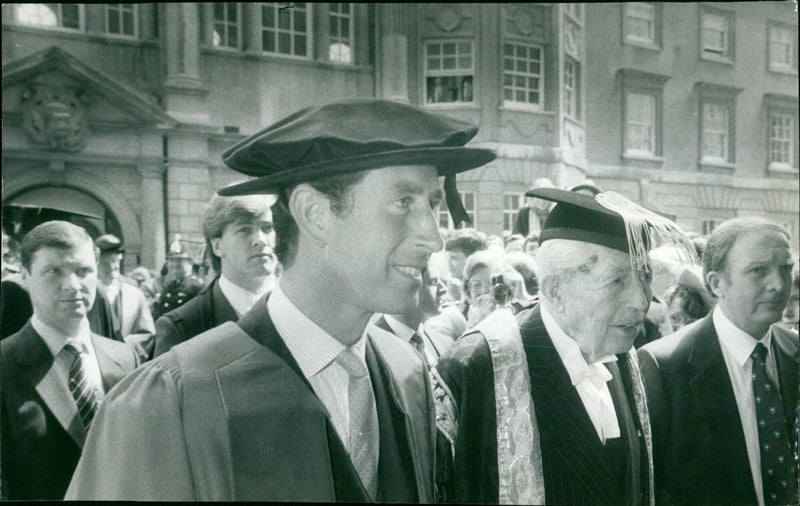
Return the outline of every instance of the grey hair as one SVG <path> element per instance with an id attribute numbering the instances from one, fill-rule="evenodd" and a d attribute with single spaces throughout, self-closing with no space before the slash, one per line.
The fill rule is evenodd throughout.
<path id="1" fill-rule="evenodd" d="M 553 278 L 559 281 L 571 278 L 580 273 L 587 273 L 591 272 L 593 265 L 597 263 L 599 257 L 607 248 L 596 244 L 566 239 L 552 239 L 542 243 L 536 254 L 536 264 L 540 288 L 548 278 Z M 540 289 L 540 296 L 543 300 L 547 300 L 547 295 Z"/>

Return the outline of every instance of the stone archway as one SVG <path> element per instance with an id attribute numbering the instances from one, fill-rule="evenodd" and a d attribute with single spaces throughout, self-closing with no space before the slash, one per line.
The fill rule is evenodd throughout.
<path id="1" fill-rule="evenodd" d="M 10 203 L 17 197 L 33 189 L 47 187 L 66 188 L 84 193 L 96 200 L 111 214 L 119 225 L 121 233 L 125 240 L 127 250 L 133 259 L 141 253 L 142 247 L 141 227 L 135 211 L 123 196 L 111 190 L 111 185 L 104 185 L 96 180 L 96 176 L 80 170 L 71 170 L 64 173 L 53 174 L 52 172 L 38 171 L 16 176 L 11 180 L 3 181 L 3 204 Z"/>

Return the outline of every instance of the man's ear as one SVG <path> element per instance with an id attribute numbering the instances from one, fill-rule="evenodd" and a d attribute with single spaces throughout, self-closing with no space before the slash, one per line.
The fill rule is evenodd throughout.
<path id="1" fill-rule="evenodd" d="M 214 237 L 209 240 L 213 254 L 217 256 L 217 257 L 221 257 L 219 250 L 219 246 L 221 241 L 221 237 Z"/>
<path id="2" fill-rule="evenodd" d="M 326 196 L 308 184 L 299 184 L 292 192 L 289 199 L 289 209 L 299 229 L 313 239 L 317 244 L 321 246 L 327 243 L 327 234 L 330 229 L 332 214 L 330 207 L 330 202 Z"/>
<path id="3" fill-rule="evenodd" d="M 723 283 L 724 273 L 717 271 L 711 271 L 705 274 L 705 279 L 707 288 L 709 289 L 712 295 L 718 299 L 722 298 L 721 284 Z"/>
<path id="4" fill-rule="evenodd" d="M 549 275 L 541 280 L 539 290 L 544 297 L 550 302 L 551 307 L 559 313 L 563 305 L 561 294 L 560 285 L 556 276 Z"/>

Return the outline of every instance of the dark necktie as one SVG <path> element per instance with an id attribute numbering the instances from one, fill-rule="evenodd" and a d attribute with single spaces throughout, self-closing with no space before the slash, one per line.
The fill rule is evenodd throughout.
<path id="1" fill-rule="evenodd" d="M 95 390 L 90 384 L 88 380 L 88 375 L 85 369 L 79 345 L 70 341 L 63 347 L 66 351 L 73 355 L 73 359 L 69 373 L 69 388 L 77 405 L 79 414 L 84 427 L 88 430 L 98 406 L 98 401 Z"/>
<path id="2" fill-rule="evenodd" d="M 766 366 L 767 348 L 759 341 L 752 355 L 753 363 L 753 372 L 752 376 L 761 460 L 762 481 L 765 504 L 797 504 L 797 476 L 793 464 L 787 426 L 782 401 L 777 387 L 767 375 Z"/>

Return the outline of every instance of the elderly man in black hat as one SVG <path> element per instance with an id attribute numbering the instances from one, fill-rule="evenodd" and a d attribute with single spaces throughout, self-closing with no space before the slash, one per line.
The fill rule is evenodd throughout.
<path id="1" fill-rule="evenodd" d="M 135 285 L 133 281 L 121 274 L 121 264 L 125 250 L 123 243 L 119 238 L 111 234 L 105 234 L 94 240 L 99 252 L 98 263 L 98 281 L 105 289 L 106 296 L 111 306 L 114 321 L 120 336 L 124 339 L 133 334 L 137 335 L 135 343 L 149 342 L 155 332 L 154 322 L 144 293 Z"/>
<path id="2" fill-rule="evenodd" d="M 647 248 L 656 234 L 689 246 L 673 223 L 610 191 L 594 197 L 555 189 L 539 189 L 528 192 L 529 196 L 556 202 L 543 227 L 536 259 L 540 278 L 539 304 L 514 316 L 508 309 L 499 309 L 482 321 L 474 331 L 460 338 L 432 371 L 442 452 L 437 456 L 437 477 L 441 499 L 448 502 L 641 505 L 653 503 L 651 436 L 642 383 L 632 342 L 651 300 Z"/>
<path id="3" fill-rule="evenodd" d="M 235 323 L 229 322 L 178 345 L 132 375 L 105 401 L 67 494 L 67 499 L 333 501 L 432 502 L 434 432 L 431 390 L 423 361 L 411 345 L 393 336 L 367 336 L 365 330 L 374 312 L 401 314 L 415 306 L 429 256 L 443 247 L 434 213 L 443 194 L 457 223 L 465 216 L 455 185 L 455 173 L 488 163 L 496 156 L 489 150 L 463 147 L 478 131 L 474 126 L 406 104 L 379 100 L 354 100 L 303 109 L 237 144 L 224 154 L 224 161 L 234 169 L 260 178 L 218 192 L 225 195 L 278 192 L 279 198 L 273 209 L 277 255 L 285 270 L 275 289 Z M 443 193 L 438 176 L 445 176 Z"/>

